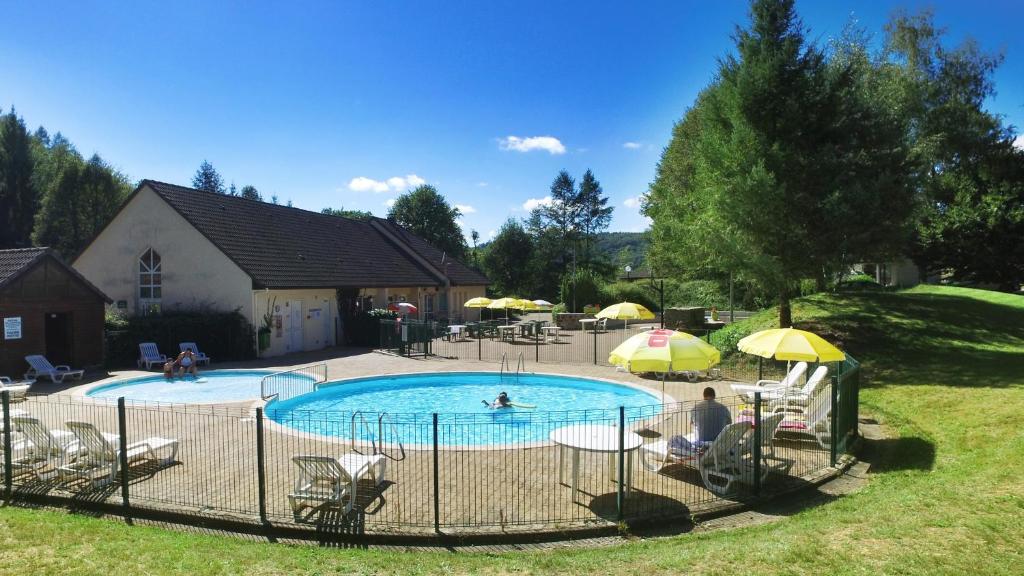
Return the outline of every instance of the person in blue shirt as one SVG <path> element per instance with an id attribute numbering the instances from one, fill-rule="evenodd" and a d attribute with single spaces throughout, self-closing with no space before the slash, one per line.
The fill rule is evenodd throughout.
<path id="1" fill-rule="evenodd" d="M 672 437 L 669 441 L 669 448 L 672 453 L 683 456 L 700 452 L 706 445 L 714 441 L 724 428 L 732 423 L 732 415 L 728 408 L 716 400 L 715 390 L 711 387 L 706 387 L 703 392 L 703 400 L 695 404 L 690 413 L 690 419 L 694 428 L 693 441 L 682 435 Z"/>

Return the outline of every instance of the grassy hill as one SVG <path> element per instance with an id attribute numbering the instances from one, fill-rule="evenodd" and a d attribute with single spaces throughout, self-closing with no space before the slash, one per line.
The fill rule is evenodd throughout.
<path id="1" fill-rule="evenodd" d="M 862 491 L 803 511 L 773 524 L 627 543 L 603 549 L 567 549 L 497 554 L 406 553 L 265 545 L 228 537 L 189 535 L 54 512 L 7 508 L 0 510 L 0 539 L 5 559 L 0 572 L 24 574 L 61 573 L 165 573 L 186 571 L 198 574 L 307 572 L 328 573 L 431 573 L 714 574 L 1022 574 L 1020 546 L 1024 536 L 1024 362 L 1024 297 L 968 289 L 921 287 L 910 291 L 815 296 L 796 301 L 793 314 L 798 324 L 834 338 L 862 362 L 866 372 L 862 415 L 881 421 L 893 438 L 865 443 L 863 458 L 870 463 L 870 483 Z M 736 329 L 746 331 L 773 325 L 775 315 L 764 312 Z"/>

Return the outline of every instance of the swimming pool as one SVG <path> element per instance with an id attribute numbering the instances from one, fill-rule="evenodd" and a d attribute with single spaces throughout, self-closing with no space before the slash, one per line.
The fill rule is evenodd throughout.
<path id="1" fill-rule="evenodd" d="M 116 398 L 124 396 L 126 400 L 175 403 L 198 404 L 236 402 L 260 398 L 260 379 L 274 372 L 263 370 L 223 370 L 221 371 L 201 371 L 198 378 L 186 377 L 169 380 L 162 375 L 157 375 L 133 378 L 99 386 L 88 391 L 86 396 L 100 398 Z M 288 381 L 293 380 L 297 383 L 313 382 L 313 378 L 299 374 L 286 374 L 276 377 L 280 380 Z"/>
<path id="2" fill-rule="evenodd" d="M 285 400 L 268 402 L 265 411 L 267 417 L 284 426 L 298 431 L 349 439 L 352 435 L 352 416 L 360 411 L 368 425 L 357 425 L 355 436 L 361 441 L 378 437 L 378 416 L 384 412 L 395 427 L 383 430 L 384 441 L 428 445 L 433 442 L 433 414 L 438 413 L 438 443 L 442 445 L 494 445 L 547 440 L 550 430 L 572 424 L 617 424 L 620 406 L 625 408 L 627 419 L 647 418 L 660 412 L 660 397 L 639 388 L 598 380 L 549 374 L 522 374 L 518 377 L 489 372 L 457 372 L 379 376 L 334 382 L 322 385 L 314 392 Z M 506 391 L 513 402 L 537 406 L 533 409 L 516 407 L 494 410 L 484 405 L 483 400 L 492 401 L 500 391 Z"/>

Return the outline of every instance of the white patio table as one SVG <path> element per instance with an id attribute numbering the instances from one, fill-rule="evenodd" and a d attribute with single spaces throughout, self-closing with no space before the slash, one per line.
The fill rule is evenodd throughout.
<path id="1" fill-rule="evenodd" d="M 577 502 L 579 467 L 580 452 L 608 453 L 609 457 L 609 469 L 612 473 L 612 477 L 621 481 L 625 477 L 625 494 L 629 495 L 630 491 L 633 452 L 643 444 L 643 438 L 631 431 L 625 431 L 623 439 L 623 449 L 625 453 L 625 470 L 617 470 L 618 474 L 614 473 L 617 463 L 616 455 L 619 449 L 619 429 L 613 426 L 599 425 L 575 425 L 559 428 L 552 431 L 549 436 L 550 440 L 559 446 L 559 483 L 564 485 L 564 454 L 567 448 L 572 450 L 572 472 L 571 485 L 573 502 Z"/>

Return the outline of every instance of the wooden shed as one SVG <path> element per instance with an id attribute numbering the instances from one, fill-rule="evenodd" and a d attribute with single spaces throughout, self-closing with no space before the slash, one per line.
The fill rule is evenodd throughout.
<path id="1" fill-rule="evenodd" d="M 18 378 L 30 368 L 23 357 L 34 354 L 43 354 L 54 364 L 68 364 L 75 368 L 92 367 L 103 365 L 104 341 L 104 310 L 110 299 L 48 248 L 0 250 L 0 366 L 0 375 Z"/>

